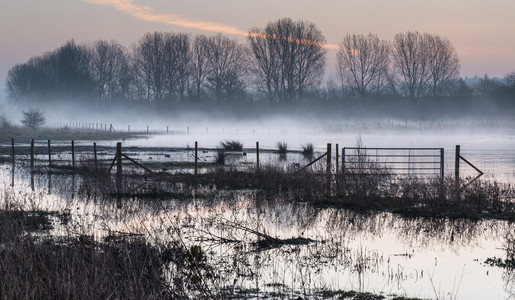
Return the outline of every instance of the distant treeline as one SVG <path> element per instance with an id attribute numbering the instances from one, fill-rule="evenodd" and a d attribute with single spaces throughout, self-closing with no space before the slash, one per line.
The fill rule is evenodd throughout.
<path id="1" fill-rule="evenodd" d="M 81 101 L 149 103 L 204 102 L 218 103 L 243 102 L 291 103 L 324 100 L 414 98 L 497 96 L 512 100 L 515 96 L 515 72 L 500 80 L 481 78 L 472 86 L 459 77 L 460 61 L 456 50 L 448 39 L 434 34 L 410 32 L 396 34 L 393 41 L 380 40 L 376 34 L 344 36 L 337 52 L 337 65 L 333 75 L 325 82 L 327 47 L 325 37 L 314 23 L 284 18 L 267 24 L 266 28 L 254 28 L 249 31 L 247 43 L 240 43 L 221 34 L 211 36 L 164 32 L 147 33 L 128 49 L 114 41 L 101 40 L 87 45 L 76 44 L 73 40 L 50 52 L 31 58 L 28 62 L 16 65 L 9 71 L 6 84 L 10 98 L 26 103 L 59 100 L 68 101 L 77 99 Z"/>

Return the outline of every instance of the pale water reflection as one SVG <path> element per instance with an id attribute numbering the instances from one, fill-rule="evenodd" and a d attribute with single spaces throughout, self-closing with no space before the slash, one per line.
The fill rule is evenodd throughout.
<path id="1" fill-rule="evenodd" d="M 506 299 L 514 296 L 514 277 L 511 271 L 483 264 L 486 259 L 492 257 L 504 257 L 503 240 L 512 226 L 508 222 L 491 220 L 481 221 L 405 218 L 388 213 L 380 213 L 365 215 L 343 210 L 328 208 L 317 208 L 301 203 L 285 203 L 281 201 L 269 201 L 253 191 L 216 191 L 212 197 L 189 200 L 165 199 L 152 201 L 148 199 L 124 199 L 121 206 L 87 185 L 79 176 L 39 173 L 32 174 L 23 167 L 15 168 L 13 173 L 10 165 L 1 165 L 1 207 L 14 206 L 30 210 L 54 211 L 70 214 L 69 221 L 64 224 L 56 219 L 52 230 L 46 234 L 58 236 L 87 234 L 99 239 L 114 232 L 145 235 L 152 243 L 165 243 L 179 235 L 187 245 L 201 245 L 207 254 L 208 262 L 216 266 L 220 281 L 235 283 L 237 289 L 281 293 L 291 296 L 309 294 L 314 290 L 352 290 L 426 298 L 486 299 Z M 256 232 L 278 239 L 303 238 L 312 242 L 260 248 Z"/>

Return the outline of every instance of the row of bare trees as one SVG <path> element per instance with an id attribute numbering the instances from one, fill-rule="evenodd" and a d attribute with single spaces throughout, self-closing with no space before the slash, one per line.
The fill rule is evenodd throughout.
<path id="1" fill-rule="evenodd" d="M 243 44 L 220 34 L 212 36 L 165 32 L 147 33 L 129 49 L 113 41 L 100 40 L 89 45 L 79 45 L 72 41 L 51 52 L 32 58 L 28 62 L 14 66 L 8 73 L 7 86 L 10 96 L 15 99 L 96 99 L 104 101 L 127 100 L 150 102 L 161 102 L 205 100 L 223 102 L 245 99 L 264 99 L 272 103 L 293 103 L 321 93 L 326 67 L 327 50 L 325 37 L 315 24 L 305 21 L 294 21 L 288 17 L 268 23 L 264 28 L 254 28 L 249 31 L 247 43 Z M 375 34 L 361 35 L 346 35 L 341 42 L 337 53 L 336 84 L 340 96 L 364 98 L 368 97 L 390 95 L 417 98 L 425 96 L 438 96 L 449 95 L 464 86 L 459 80 L 460 61 L 456 50 L 448 39 L 432 34 L 414 32 L 398 33 L 392 41 L 381 40 Z"/>
<path id="2" fill-rule="evenodd" d="M 17 65 L 8 72 L 7 86 L 10 96 L 15 99 L 68 99 L 81 98 L 107 100 L 140 100 L 150 102 L 158 102 L 170 100 L 183 100 L 188 97 L 197 98 L 207 98 L 222 101 L 235 98 L 243 93 L 247 65 L 244 46 L 220 34 L 209 37 L 201 35 L 192 39 L 188 34 L 155 32 L 146 34 L 129 50 L 116 42 L 100 40 L 90 45 L 77 45 L 74 41 L 70 41 L 56 50 L 31 59 L 26 63 Z"/>
<path id="3" fill-rule="evenodd" d="M 459 78 L 460 63 L 458 54 L 449 40 L 433 34 L 413 32 L 398 33 L 392 42 L 381 40 L 375 34 L 363 35 L 346 35 L 340 44 L 340 48 L 337 54 L 337 75 L 342 87 L 350 89 L 351 93 L 361 97 L 387 93 L 393 90 L 405 96 L 416 98 L 427 95 L 434 96 L 440 96 L 448 94 L 449 90 Z"/>

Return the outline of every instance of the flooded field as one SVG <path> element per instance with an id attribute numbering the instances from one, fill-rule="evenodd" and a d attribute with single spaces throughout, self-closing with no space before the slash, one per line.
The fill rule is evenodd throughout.
<path id="1" fill-rule="evenodd" d="M 227 298 L 271 297 L 276 298 L 338 298 L 346 291 L 374 294 L 391 298 L 398 296 L 437 299 L 509 299 L 515 297 L 515 274 L 513 268 L 506 268 L 491 262 L 498 258 L 507 259 L 515 231 L 510 221 L 407 217 L 389 212 L 358 212 L 342 208 L 318 206 L 302 201 L 289 201 L 251 189 L 222 189 L 212 185 L 199 185 L 194 189 L 184 191 L 173 183 L 158 188 L 169 191 L 169 195 L 156 192 L 156 196 L 115 197 L 95 185 L 89 176 L 47 167 L 45 144 L 40 141 L 40 149 L 36 154 L 36 172 L 31 172 L 27 164 L 29 143 L 18 142 L 16 146 L 18 163 L 14 166 L 8 162 L 8 154 L 0 168 L 0 207 L 7 209 L 11 207 L 30 212 L 54 212 L 50 218 L 51 226 L 38 231 L 38 235 L 57 239 L 72 236 L 89 236 L 99 241 L 111 236 L 142 237 L 151 244 L 160 247 L 179 241 L 200 264 L 204 287 L 211 293 L 223 290 Z M 236 140 L 243 142 L 244 150 L 229 156 L 227 166 L 253 167 L 256 163 L 255 142 L 261 141 L 260 161 L 261 165 L 304 165 L 309 161 L 300 153 L 301 145 L 311 141 L 315 146 L 315 157 L 323 153 L 328 142 L 350 147 L 355 146 L 357 135 L 319 135 L 315 133 L 299 136 L 258 134 L 194 133 L 186 134 L 163 134 L 123 141 L 124 153 L 145 165 L 154 166 L 171 175 L 192 172 L 194 142 L 199 141 L 201 172 L 208 172 L 213 166 L 219 141 Z M 404 133 L 386 137 L 370 134 L 360 134 L 364 145 L 372 147 L 432 147 L 445 148 L 445 173 L 450 176 L 454 171 L 454 146 L 460 143 L 463 156 L 485 172 L 483 179 L 513 184 L 515 180 L 515 140 L 513 136 L 445 137 L 413 137 Z M 70 165 L 70 151 L 66 142 L 55 142 L 54 164 Z M 115 142 L 98 142 L 99 159 L 104 166 L 113 160 Z M 91 159 L 91 141 L 76 141 L 78 164 Z M 178 288 L 177 279 L 182 271 L 171 263 L 163 276 L 172 287 Z M 287 142 L 291 151 L 285 159 L 273 151 L 277 141 Z M 151 181 L 141 177 L 133 182 L 133 189 L 148 189 Z M 463 168 L 462 176 L 474 176 L 474 171 Z M 193 297 L 200 293 L 190 286 L 189 295 Z M 107 185 L 114 185 L 114 179 L 106 175 Z M 171 162 L 190 163 L 171 167 Z"/>
<path id="2" fill-rule="evenodd" d="M 178 162 L 194 162 L 194 144 L 198 142 L 200 162 L 214 162 L 216 150 L 222 141 L 239 141 L 243 146 L 243 151 L 229 157 L 232 164 L 251 165 L 256 163 L 256 142 L 259 142 L 261 162 L 265 164 L 302 165 L 308 161 L 300 154 L 303 145 L 310 143 L 314 144 L 315 155 L 326 153 L 326 144 L 331 142 L 334 159 L 337 143 L 339 147 L 339 157 L 343 147 L 355 147 L 358 138 L 364 147 L 431 148 L 444 148 L 444 165 L 445 175 L 454 175 L 456 145 L 461 145 L 461 155 L 485 173 L 483 178 L 505 182 L 515 182 L 515 130 L 497 127 L 487 128 L 467 128 L 462 123 L 458 130 L 447 124 L 451 129 L 437 128 L 396 128 L 392 129 L 358 128 L 345 129 L 345 125 L 309 126 L 305 124 L 292 128 L 291 124 L 285 124 L 285 129 L 266 129 L 256 130 L 254 126 L 227 128 L 188 128 L 168 134 L 164 131 L 152 134 L 141 132 L 141 137 L 122 140 L 124 151 L 129 155 L 135 155 L 143 161 Z M 60 147 L 56 158 L 68 163 L 71 159 L 71 149 L 69 140 L 52 142 L 53 147 Z M 99 157 L 107 160 L 113 158 L 116 141 L 96 141 L 99 148 Z M 94 141 L 76 141 L 78 155 L 92 155 Z M 36 140 L 36 157 L 43 161 L 47 160 L 47 140 Z M 20 148 L 21 159 L 28 159 L 30 140 L 17 140 L 16 143 Z M 477 172 L 462 162 L 460 170 L 463 177 L 476 176 Z M 278 156 L 277 151 L 277 142 L 287 143 L 289 153 L 285 156 Z M 3 148 L 7 157 L 10 145 L 0 145 L 0 152 Z"/>

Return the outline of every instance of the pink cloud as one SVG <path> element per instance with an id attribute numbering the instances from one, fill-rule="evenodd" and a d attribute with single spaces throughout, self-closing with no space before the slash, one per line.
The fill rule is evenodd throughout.
<path id="1" fill-rule="evenodd" d="M 188 28 L 214 32 L 221 32 L 234 35 L 246 36 L 247 32 L 232 26 L 217 23 L 191 20 L 175 14 L 163 14 L 157 13 L 155 9 L 147 6 L 143 6 L 135 4 L 128 0 L 85 0 L 86 2 L 110 6 L 121 12 L 125 13 L 137 19 L 147 21 L 154 22 Z"/>
<path id="2" fill-rule="evenodd" d="M 133 17 L 137 19 L 147 21 L 194 29 L 215 32 L 219 32 L 227 34 L 242 36 L 247 36 L 248 32 L 233 26 L 218 23 L 192 20 L 176 14 L 158 14 L 154 8 L 135 4 L 129 0 L 84 0 L 87 2 L 94 4 L 106 5 L 113 7 L 117 10 Z M 338 49 L 338 45 L 326 44 L 323 46 L 329 49 Z"/>

